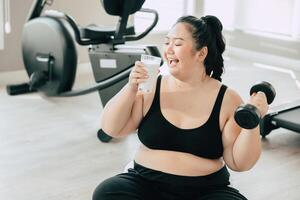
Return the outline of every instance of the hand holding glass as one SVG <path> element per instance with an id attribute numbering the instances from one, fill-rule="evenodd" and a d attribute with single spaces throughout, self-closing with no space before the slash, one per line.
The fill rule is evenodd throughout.
<path id="1" fill-rule="evenodd" d="M 161 58 L 159 57 L 148 55 L 143 55 L 145 54 L 141 55 L 141 62 L 144 63 L 144 64 L 148 71 L 148 79 L 144 82 L 139 84 L 138 90 L 146 92 L 151 92 L 156 80 L 157 76 L 161 61 Z"/>

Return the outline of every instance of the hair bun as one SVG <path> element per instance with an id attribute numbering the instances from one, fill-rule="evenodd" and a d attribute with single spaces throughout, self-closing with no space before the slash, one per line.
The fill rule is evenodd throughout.
<path id="1" fill-rule="evenodd" d="M 222 24 L 219 19 L 215 16 L 209 15 L 207 15 L 200 18 L 203 19 L 207 24 L 208 25 L 215 31 L 220 32 L 224 29 L 223 28 Z"/>

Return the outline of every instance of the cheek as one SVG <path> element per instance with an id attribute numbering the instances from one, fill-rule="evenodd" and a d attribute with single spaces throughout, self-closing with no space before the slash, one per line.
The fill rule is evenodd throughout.
<path id="1" fill-rule="evenodd" d="M 188 52 L 187 54 L 187 50 L 186 52 L 185 49 L 177 49 L 177 51 L 175 51 L 175 54 L 178 59 L 182 62 L 187 62 L 185 61 L 190 59 L 189 56 L 190 56 Z"/>
<path id="2" fill-rule="evenodd" d="M 163 52 L 163 59 L 166 60 L 167 60 L 167 54 L 164 50 Z"/>
<path id="3" fill-rule="evenodd" d="M 163 57 L 166 61 L 167 57 L 167 50 L 165 46 L 163 48 Z"/>

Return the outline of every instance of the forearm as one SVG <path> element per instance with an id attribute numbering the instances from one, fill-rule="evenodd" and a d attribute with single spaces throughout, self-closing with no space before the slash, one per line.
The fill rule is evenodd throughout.
<path id="1" fill-rule="evenodd" d="M 249 130 L 247 129 L 243 129 L 235 141 L 233 147 L 233 156 L 236 167 L 239 171 L 243 171 L 248 170 L 252 168 L 259 158 L 261 153 L 261 141 L 259 131 L 259 126 L 257 127 Z"/>
<path id="2" fill-rule="evenodd" d="M 114 96 L 105 106 L 102 112 L 101 128 L 102 128 L 104 132 L 105 132 L 113 137 L 117 135 L 120 131 L 126 124 L 130 118 L 133 105 L 135 100 L 136 94 L 137 92 L 131 88 L 126 84 L 117 95 Z"/>

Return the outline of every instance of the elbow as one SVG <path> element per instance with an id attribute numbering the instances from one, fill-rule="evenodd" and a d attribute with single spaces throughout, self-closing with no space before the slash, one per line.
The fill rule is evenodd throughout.
<path id="1" fill-rule="evenodd" d="M 238 172 L 243 172 L 251 170 L 255 165 L 258 159 L 254 160 L 253 160 L 249 162 L 246 161 L 238 163 L 235 162 L 233 166 L 231 165 L 232 166 L 227 166 L 232 170 Z"/>
<path id="2" fill-rule="evenodd" d="M 112 137 L 117 138 L 119 134 L 119 130 L 115 130 L 117 129 L 113 127 L 115 126 L 109 126 L 105 123 L 102 122 L 100 126 L 102 131 L 106 134 Z"/>
<path id="3" fill-rule="evenodd" d="M 119 132 L 120 132 L 120 128 L 117 126 L 115 125 L 117 124 L 116 122 L 115 124 L 113 120 L 109 120 L 107 116 L 103 115 L 102 116 L 100 122 L 100 127 L 103 132 L 109 136 L 113 137 L 114 138 L 118 138 Z"/>
<path id="4" fill-rule="evenodd" d="M 258 148 L 253 148 L 251 152 L 245 152 L 241 154 L 234 154 L 232 158 L 232 162 L 231 163 L 232 167 L 228 167 L 234 171 L 241 172 L 243 172 L 251 170 L 255 165 L 259 159 L 261 155 L 261 149 L 260 147 Z M 239 153 L 241 153 L 240 151 Z"/>
<path id="5" fill-rule="evenodd" d="M 250 168 L 251 170 L 253 166 L 245 166 L 247 165 L 243 166 L 242 165 L 240 166 L 236 166 L 232 167 L 228 166 L 230 169 L 236 172 L 245 172 L 250 170 Z"/>

